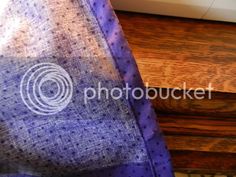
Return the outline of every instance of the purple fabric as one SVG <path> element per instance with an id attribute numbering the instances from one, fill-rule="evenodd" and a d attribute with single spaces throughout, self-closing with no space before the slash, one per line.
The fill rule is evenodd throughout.
<path id="1" fill-rule="evenodd" d="M 0 47 L 0 103 L 0 177 L 42 177 L 71 177 L 172 177 L 173 173 L 169 154 L 154 111 L 150 102 L 147 98 L 135 99 L 130 93 L 128 100 L 123 97 L 119 100 L 102 98 L 102 99 L 95 98 L 88 103 L 83 102 L 83 93 L 86 88 L 95 87 L 97 83 L 103 83 L 109 90 L 115 87 L 122 88 L 127 84 L 133 88 L 140 88 L 145 89 L 133 56 L 125 39 L 117 18 L 108 0 L 23 0 L 7 0 L 0 12 L 0 29 L 2 36 Z M 60 95 L 54 90 L 64 90 Z M 44 98 L 48 98 L 49 102 L 45 102 Z M 39 88 L 39 95 L 35 88 Z M 54 102 L 54 96 L 58 102 Z"/>
<path id="2" fill-rule="evenodd" d="M 124 80 L 124 83 L 127 83 L 134 88 L 135 87 L 142 87 L 144 90 L 144 86 L 131 51 L 125 38 L 122 29 L 116 16 L 110 4 L 107 0 L 90 0 L 90 4 L 96 17 L 105 38 L 116 61 L 116 66 L 119 71 L 121 76 Z M 136 100 L 133 98 L 131 96 L 129 102 L 132 107 L 137 119 L 140 128 L 143 134 L 143 138 L 145 139 L 148 152 L 149 153 L 151 170 L 153 176 L 164 177 L 173 177 L 173 171 L 170 156 L 166 145 L 163 138 L 163 135 L 160 129 L 155 112 L 149 100 L 143 99 Z M 128 173 L 127 175 L 136 177 L 137 176 Z M 140 172 L 141 174 L 145 174 L 145 168 L 144 171 Z M 113 175 L 118 176 L 114 171 Z"/>

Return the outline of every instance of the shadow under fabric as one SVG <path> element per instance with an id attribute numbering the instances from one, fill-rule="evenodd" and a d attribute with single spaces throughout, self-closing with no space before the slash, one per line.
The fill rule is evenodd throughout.
<path id="1" fill-rule="evenodd" d="M 155 113 L 149 101 L 145 98 L 137 99 L 130 94 L 127 100 L 124 95 L 121 99 L 106 98 L 105 94 L 101 94 L 100 98 L 85 100 L 85 88 L 95 88 L 100 84 L 111 91 L 114 87 L 123 89 L 127 83 L 132 88 L 140 87 L 144 89 L 136 64 L 122 32 L 121 28 L 108 0 L 2 0 L 0 10 L 0 107 L 0 177 L 46 176 L 99 177 L 172 177 L 173 175 L 169 154 L 158 124 Z M 55 106 L 50 103 L 58 103 L 53 99 L 60 87 L 64 88 L 61 102 Z M 42 96 L 41 92 L 49 98 L 47 104 Z M 39 85 L 40 90 L 35 89 Z"/>

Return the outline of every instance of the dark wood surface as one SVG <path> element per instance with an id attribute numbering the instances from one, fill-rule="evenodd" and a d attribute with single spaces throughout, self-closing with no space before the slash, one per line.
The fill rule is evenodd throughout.
<path id="1" fill-rule="evenodd" d="M 191 151 L 176 151 L 172 150 L 171 152 L 173 163 L 175 168 L 178 168 L 179 171 L 184 171 L 200 173 L 211 174 L 221 173 L 226 174 L 224 169 L 228 169 L 227 172 L 228 175 L 235 175 L 236 173 L 236 154 L 226 153 L 205 152 Z"/>
<path id="2" fill-rule="evenodd" d="M 137 61 L 143 80 L 153 87 L 170 88 L 178 87 L 182 88 L 183 82 L 186 82 L 188 88 L 206 88 L 210 82 L 216 91 L 236 93 L 236 24 L 219 22 L 195 20 L 180 18 L 165 17 L 161 16 L 132 13 L 117 12 L 120 22 Z"/>
<path id="3" fill-rule="evenodd" d="M 226 118 L 236 118 L 236 94 L 234 93 L 233 93 L 211 92 L 211 99 L 208 99 L 209 93 L 204 94 L 204 99 L 192 99 L 187 97 L 183 99 L 183 91 L 176 91 L 175 94 L 178 98 L 178 96 L 182 96 L 182 98 L 177 100 L 171 97 L 165 98 L 167 99 L 162 99 L 158 97 L 152 101 L 155 108 L 158 113 L 165 113 L 179 115 L 188 115 L 218 117 L 219 119 Z M 166 96 L 167 89 L 162 89 L 162 95 Z M 193 92 L 190 92 L 190 96 L 193 98 Z"/>
<path id="4" fill-rule="evenodd" d="M 195 89 L 200 87 L 205 88 L 210 82 L 215 90 L 212 94 L 212 99 L 193 100 L 189 99 L 184 99 L 176 100 L 172 98 L 164 99 L 158 98 L 152 101 L 157 112 L 160 125 L 163 131 L 172 156 L 174 168 L 178 171 L 212 174 L 219 173 L 236 175 L 236 69 L 236 24 L 167 17 L 134 13 L 118 12 L 118 16 L 126 36 L 135 56 L 142 77 L 144 82 L 148 82 L 150 87 L 161 88 L 174 88 L 178 87 L 182 88 L 183 82 L 187 83 L 187 89 L 191 88 Z M 179 91 L 176 95 L 181 95 L 183 91 Z"/>
<path id="5" fill-rule="evenodd" d="M 172 135 L 187 135 L 196 136 L 215 137 L 236 138 L 236 120 L 234 119 L 229 119 L 225 118 L 221 119 L 216 119 L 213 117 L 188 116 L 182 115 L 177 116 L 175 115 L 160 115 L 159 113 L 159 121 L 161 125 L 162 129 L 165 133 L 167 135 L 171 134 Z M 235 143 L 235 147 L 236 149 L 236 145 Z"/>
<path id="6" fill-rule="evenodd" d="M 236 155 L 236 139 L 234 138 L 229 138 L 221 137 L 223 138 L 215 137 L 193 136 L 189 135 L 188 135 L 166 135 L 166 140 L 168 145 L 171 150 L 177 150 L 181 151 L 186 150 L 192 151 L 211 152 L 217 152 L 226 153 L 224 152 L 231 153 L 235 153 Z"/>

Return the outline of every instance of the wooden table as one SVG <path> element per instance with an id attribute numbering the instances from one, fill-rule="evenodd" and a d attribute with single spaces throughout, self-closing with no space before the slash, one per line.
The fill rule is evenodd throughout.
<path id="1" fill-rule="evenodd" d="M 123 29 L 133 51 L 144 82 L 148 82 L 150 87 L 161 88 L 174 88 L 178 87 L 182 88 L 184 81 L 188 89 L 206 88 L 210 82 L 214 89 L 212 99 L 195 100 L 185 99 L 176 100 L 169 98 L 165 100 L 158 98 L 153 101 L 154 105 L 159 116 L 161 126 L 165 134 L 168 146 L 171 152 L 174 166 L 176 171 L 190 171 L 199 173 L 217 173 L 232 174 L 236 175 L 236 69 L 236 24 L 219 22 L 195 20 L 134 13 L 121 12 L 117 12 L 119 18 Z M 177 93 L 182 95 L 182 90 Z"/>

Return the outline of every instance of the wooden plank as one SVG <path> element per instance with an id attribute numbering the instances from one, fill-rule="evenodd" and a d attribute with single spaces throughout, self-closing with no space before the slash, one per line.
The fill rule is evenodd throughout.
<path id="1" fill-rule="evenodd" d="M 159 121 L 162 129 L 165 135 L 185 135 L 209 137 L 217 137 L 232 138 L 236 138 L 236 123 L 235 119 L 232 118 L 228 118 L 216 119 L 213 117 L 204 117 L 194 116 L 172 115 L 159 115 Z"/>
<path id="2" fill-rule="evenodd" d="M 173 164 L 175 171 L 179 171 L 194 172 L 202 174 L 204 173 L 211 174 L 219 173 L 235 175 L 236 173 L 236 154 L 224 153 L 207 152 L 189 151 L 171 151 L 171 153 Z"/>
<path id="3" fill-rule="evenodd" d="M 178 18 L 164 17 L 153 15 L 147 15 L 143 14 L 118 12 L 118 16 L 126 36 L 130 44 L 134 54 L 144 82 L 148 82 L 151 87 L 169 88 L 182 87 L 185 81 L 187 84 L 187 88 L 206 88 L 210 82 L 211 83 L 215 91 L 236 93 L 236 24 L 217 22 L 186 19 Z"/>
<path id="4" fill-rule="evenodd" d="M 174 99 L 173 97 L 169 97 L 165 99 L 161 98 L 166 95 L 167 95 L 167 89 L 162 89 L 162 97 L 158 96 L 156 99 L 152 100 L 154 106 L 157 112 L 159 113 L 178 114 L 203 116 L 207 116 L 223 118 L 223 117 L 230 118 L 228 117 L 235 118 L 236 118 L 236 94 L 230 93 L 225 93 L 215 92 L 211 93 L 211 99 L 208 98 L 208 94 L 207 92 L 204 99 L 193 99 L 186 97 L 186 100 L 183 96 L 183 91 L 175 91 L 175 96 L 179 97 L 180 95 L 182 99 Z M 193 96 L 193 92 L 191 92 L 189 96 Z"/>
<path id="5" fill-rule="evenodd" d="M 225 138 L 209 137 L 191 136 L 171 135 L 166 135 L 165 138 L 169 149 L 172 150 L 187 150 L 194 151 L 211 152 L 236 153 L 236 138 Z"/>

